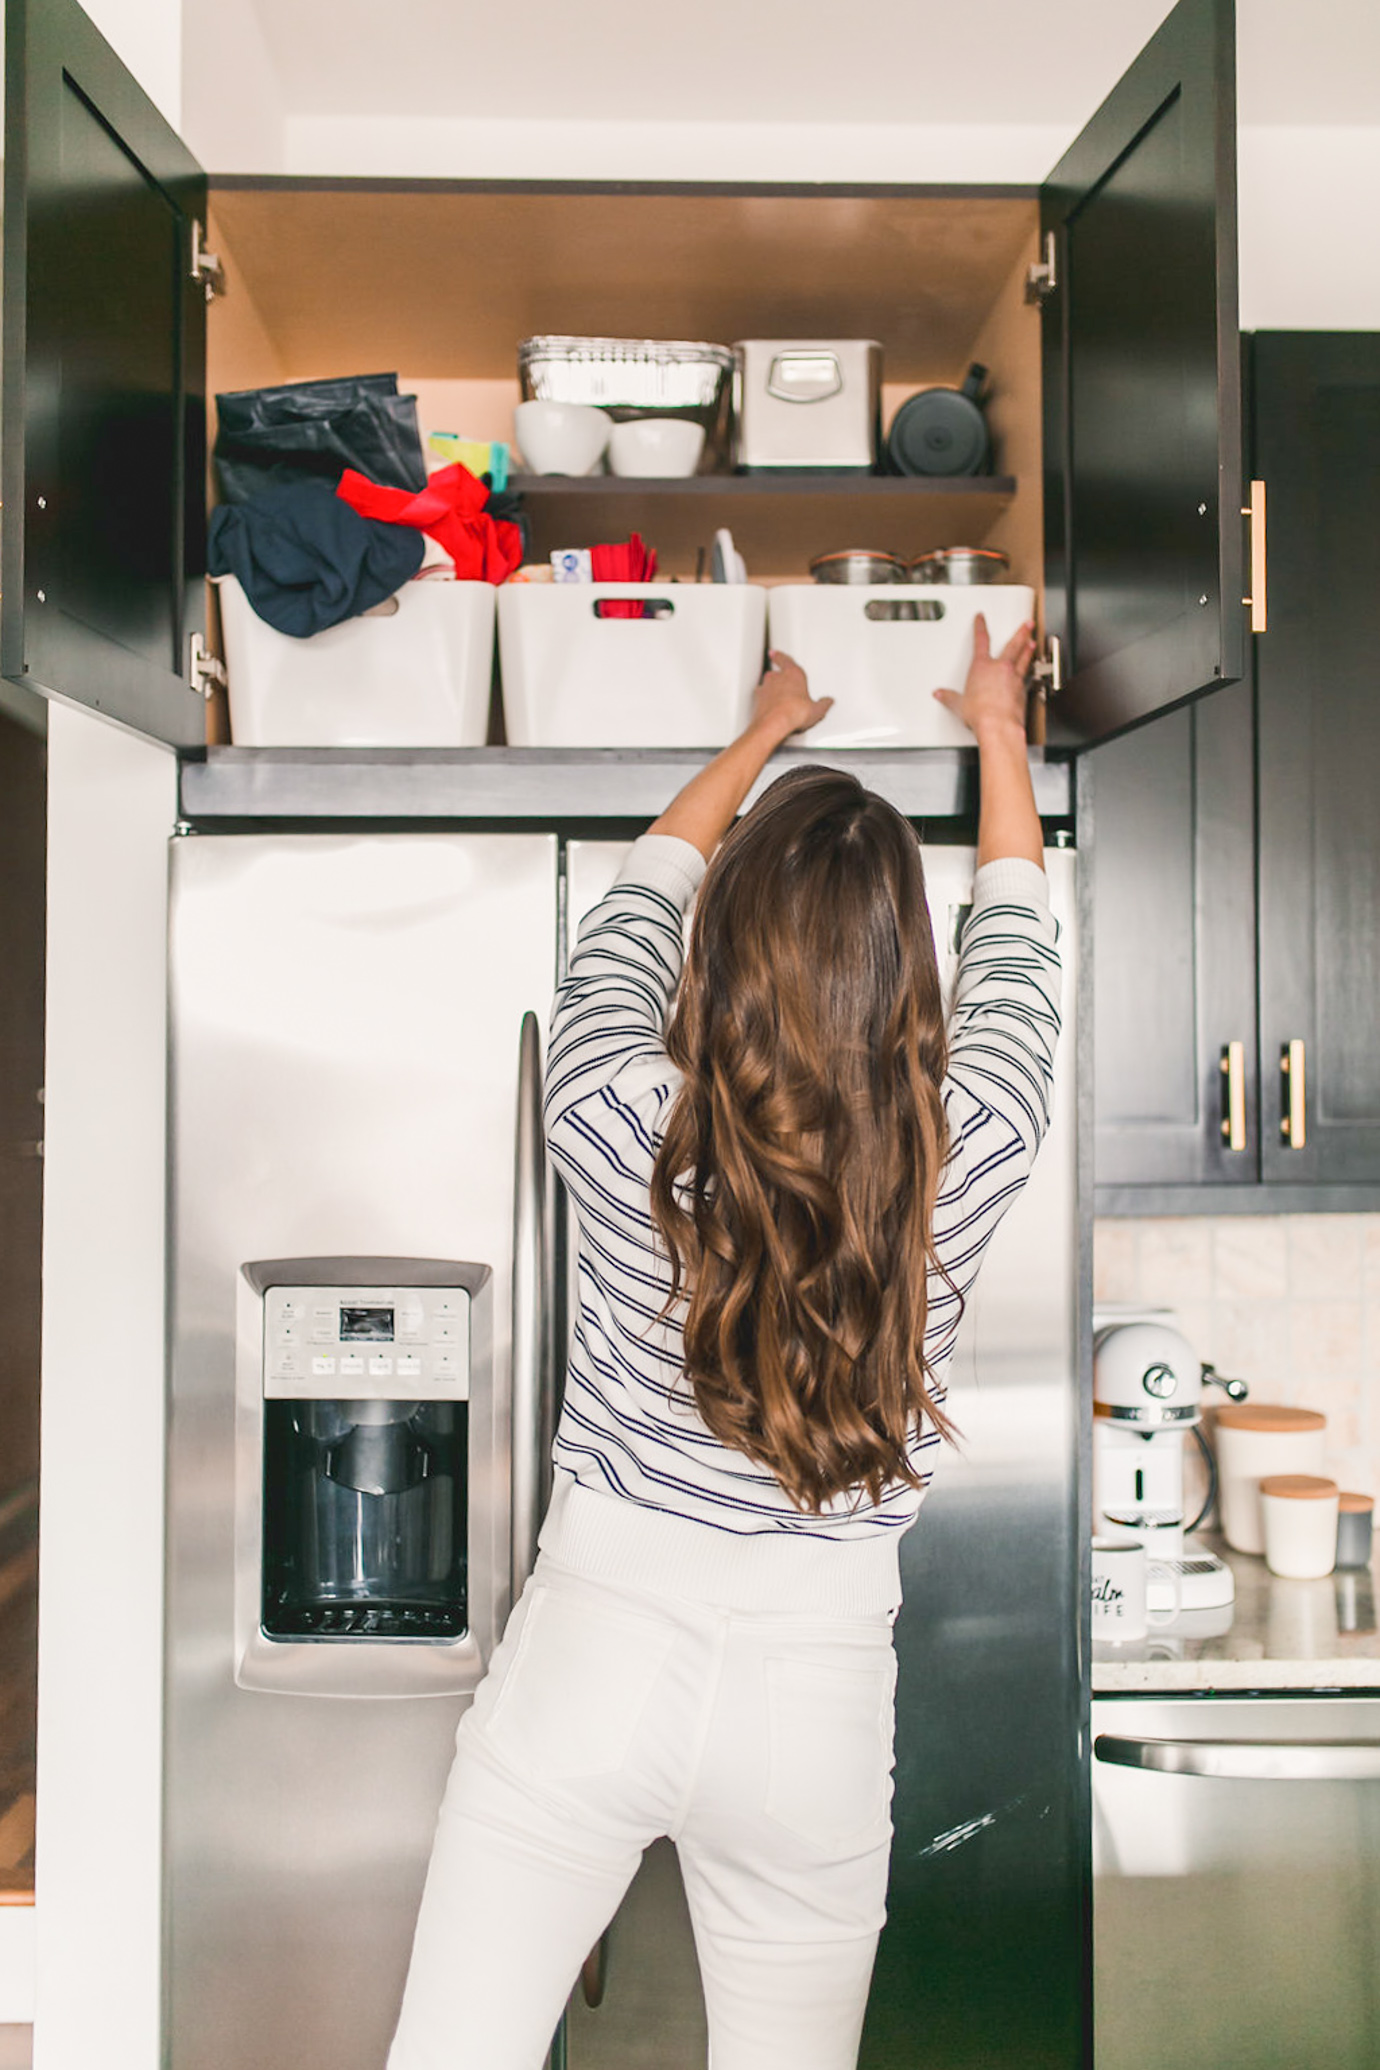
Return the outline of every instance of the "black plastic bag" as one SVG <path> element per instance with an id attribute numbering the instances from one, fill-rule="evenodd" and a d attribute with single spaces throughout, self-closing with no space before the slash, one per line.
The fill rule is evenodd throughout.
<path id="1" fill-rule="evenodd" d="M 412 491 L 424 488 L 427 478 L 414 397 L 399 394 L 395 372 L 289 384 L 217 395 L 218 425 L 215 456 L 222 500 L 242 503 L 271 485 L 311 478 L 324 479 L 334 486 L 346 468 L 353 468 L 379 484 Z"/>

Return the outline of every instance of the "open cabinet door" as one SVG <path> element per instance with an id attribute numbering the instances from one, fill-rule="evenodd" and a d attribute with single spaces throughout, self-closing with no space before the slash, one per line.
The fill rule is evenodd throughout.
<path id="1" fill-rule="evenodd" d="M 1050 703 L 1050 742 L 1087 746 L 1242 674 L 1244 665 L 1242 456 L 1236 242 L 1235 44 L 1233 0 L 1180 0 L 1041 189 L 1042 232 L 1054 282 L 1044 288 L 1046 631 L 1060 641 L 1062 684 Z"/>
<path id="2" fill-rule="evenodd" d="M 204 630 L 205 436 L 205 285 L 194 276 L 193 225 L 205 221 L 206 181 L 201 169 L 74 0 L 8 0 L 4 230 L 3 609 L 0 615 L 0 672 L 9 680 L 97 710 L 143 734 L 181 747 L 204 740 L 204 702 L 190 682 L 193 637 Z"/>

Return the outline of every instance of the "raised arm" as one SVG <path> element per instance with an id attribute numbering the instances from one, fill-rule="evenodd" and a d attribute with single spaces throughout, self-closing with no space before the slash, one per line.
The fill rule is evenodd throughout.
<path id="1" fill-rule="evenodd" d="M 688 782 L 649 831 L 676 836 L 693 844 L 707 861 L 727 831 L 749 791 L 772 754 L 793 734 L 810 728 L 824 717 L 834 700 L 811 698 L 802 668 L 783 652 L 772 652 L 771 664 L 754 694 L 753 714 L 746 729 Z"/>
<path id="2" fill-rule="evenodd" d="M 997 860 L 1021 858 L 1043 868 L 1043 840 L 1029 772 L 1025 718 L 1026 704 L 1025 681 L 1034 649 L 1033 629 L 1028 623 L 1017 630 L 999 656 L 992 656 L 986 619 L 980 612 L 974 620 L 974 655 L 962 693 L 940 688 L 933 695 L 972 730 L 978 745 L 980 776 L 978 867 Z"/>
<path id="3" fill-rule="evenodd" d="M 982 1113 L 1008 1126 L 1022 1148 L 1011 1171 L 1016 1187 L 1047 1126 L 1059 1016 L 1058 930 L 1049 909 L 1041 829 L 1031 786 L 1025 728 L 1025 678 L 1033 649 L 1032 627 L 1022 626 L 998 656 L 992 656 L 985 619 L 975 618 L 975 651 L 963 693 L 941 690 L 934 694 L 971 728 L 978 741 L 981 791 L 978 853 L 972 908 L 962 936 L 949 1035 L 948 1092 L 952 1126 L 976 1147 L 975 1122 Z"/>

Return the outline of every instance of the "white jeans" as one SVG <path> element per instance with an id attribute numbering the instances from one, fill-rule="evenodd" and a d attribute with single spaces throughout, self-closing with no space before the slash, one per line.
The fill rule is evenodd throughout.
<path id="1" fill-rule="evenodd" d="M 443 1801 L 389 2070 L 539 2070 L 581 1963 L 615 1912 L 647 1845 L 668 1834 L 679 1850 L 706 2001 L 712 2070 L 853 2070 L 884 1901 L 890 1840 L 894 1658 L 887 1616 L 835 1620 L 736 1612 L 582 1577 L 541 1557 L 460 1732 Z"/>

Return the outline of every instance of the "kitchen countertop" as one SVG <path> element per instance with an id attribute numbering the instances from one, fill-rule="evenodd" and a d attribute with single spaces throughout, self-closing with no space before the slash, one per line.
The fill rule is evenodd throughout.
<path id="1" fill-rule="evenodd" d="M 1203 1533 L 1200 1540 L 1225 1559 L 1235 1574 L 1235 1610 L 1183 1615 L 1173 1626 L 1152 1630 L 1146 1639 L 1122 1644 L 1094 1642 L 1091 1685 L 1095 1696 L 1163 1691 L 1255 1691 L 1380 1688 L 1380 1633 L 1377 1629 L 1377 1598 L 1380 1594 L 1375 1569 L 1341 1570 L 1319 1581 L 1283 1580 L 1269 1573 L 1263 1558 L 1233 1552 L 1216 1534 Z"/>

